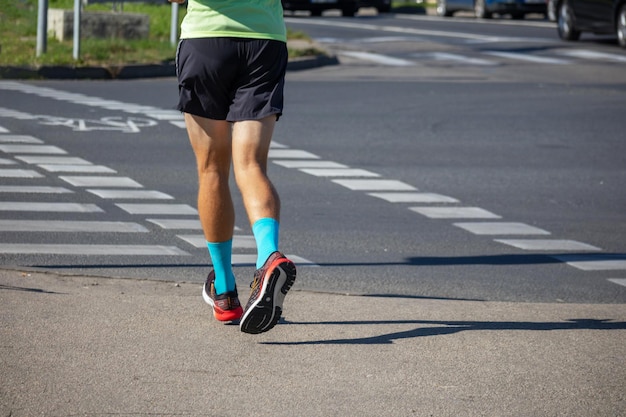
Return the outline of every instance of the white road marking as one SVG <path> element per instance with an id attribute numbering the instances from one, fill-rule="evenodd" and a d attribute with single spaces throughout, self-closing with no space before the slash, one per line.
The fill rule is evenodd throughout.
<path id="1" fill-rule="evenodd" d="M 59 176 L 60 179 L 69 183 L 77 187 L 118 187 L 141 188 L 144 187 L 132 179 L 127 177 L 111 177 L 89 176 Z"/>
<path id="2" fill-rule="evenodd" d="M 348 168 L 348 166 L 336 162 L 320 160 L 274 160 L 273 162 L 278 165 L 288 168 Z"/>
<path id="3" fill-rule="evenodd" d="M 458 199 L 434 193 L 427 193 L 415 192 L 413 193 L 369 193 L 370 196 L 376 197 L 394 203 L 459 203 Z"/>
<path id="4" fill-rule="evenodd" d="M 409 209 L 425 216 L 429 218 L 438 219 L 472 218 L 491 219 L 502 217 L 500 216 L 478 207 L 411 207 Z"/>
<path id="5" fill-rule="evenodd" d="M 550 256 L 556 259 L 578 269 L 586 271 L 619 270 L 626 270 L 626 255 L 616 254 L 600 254 L 578 255 L 571 254 L 573 255 L 558 255 Z"/>
<path id="6" fill-rule="evenodd" d="M 254 236 L 247 236 L 233 235 L 233 248 L 242 249 L 256 249 L 256 242 Z M 193 246 L 197 248 L 207 248 L 207 242 L 203 234 L 195 234 L 193 235 L 177 235 L 177 237 L 185 241 Z"/>
<path id="7" fill-rule="evenodd" d="M 594 51 L 587 50 L 573 49 L 563 49 L 558 51 L 559 54 L 577 58 L 598 60 L 596 59 L 618 62 L 626 62 L 626 56 L 616 54 L 612 54 Z"/>
<path id="8" fill-rule="evenodd" d="M 454 225 L 477 235 L 548 235 L 551 233 L 539 228 L 522 223 L 516 222 L 484 222 L 476 223 L 470 222 L 472 223 L 455 223 Z"/>
<path id="9" fill-rule="evenodd" d="M 612 279 L 608 279 L 608 281 L 609 281 L 622 286 L 626 286 L 626 279 L 621 279 L 616 278 Z"/>
<path id="10" fill-rule="evenodd" d="M 131 214 L 164 214 L 187 215 L 197 215 L 198 213 L 196 209 L 186 204 L 131 204 L 121 203 L 115 205 L 123 210 Z"/>
<path id="11" fill-rule="evenodd" d="M 416 188 L 403 182 L 396 180 L 374 179 L 336 179 L 331 181 L 352 190 L 371 191 L 415 191 Z"/>
<path id="12" fill-rule="evenodd" d="M 323 177 L 380 177 L 379 174 L 362 169 L 353 169 L 349 168 L 343 169 L 309 168 L 304 168 L 299 170 L 312 176 Z"/>
<path id="13" fill-rule="evenodd" d="M 9 133 L 9 130 L 1 126 L 0 127 L 0 133 Z"/>
<path id="14" fill-rule="evenodd" d="M 72 193 L 74 192 L 62 187 L 38 186 L 23 186 L 0 186 L 0 193 L 4 192 L 5 193 L 49 193 L 53 194 L 68 193 Z"/>
<path id="15" fill-rule="evenodd" d="M 186 129 L 186 125 L 185 121 L 170 121 L 171 124 L 177 127 L 182 129 Z"/>
<path id="16" fill-rule="evenodd" d="M 412 61 L 392 57 L 380 54 L 366 52 L 356 51 L 340 51 L 337 53 L 341 56 L 345 56 L 379 64 L 383 65 L 392 66 L 413 66 L 416 64 Z"/>
<path id="17" fill-rule="evenodd" d="M 550 64 L 568 64 L 571 62 L 569 61 L 557 58 L 552 58 L 520 53 L 516 53 L 495 51 L 487 51 L 483 53 L 490 55 L 510 59 L 537 63 Z"/>
<path id="18" fill-rule="evenodd" d="M 40 164 L 39 167 L 49 172 L 59 172 L 82 173 L 116 173 L 118 172 L 106 166 L 98 165 L 73 165 L 51 164 Z"/>
<path id="19" fill-rule="evenodd" d="M 71 212 L 88 213 L 105 212 L 94 204 L 65 203 L 57 202 L 0 202 L 0 211 L 15 211 L 38 212 Z"/>
<path id="20" fill-rule="evenodd" d="M 79 165 L 91 165 L 91 162 L 88 161 L 81 158 L 68 156 L 16 156 L 15 158 L 29 164 L 56 164 Z"/>
<path id="21" fill-rule="evenodd" d="M 44 176 L 39 173 L 33 170 L 17 169 L 0 169 L 0 178 L 41 178 Z"/>
<path id="22" fill-rule="evenodd" d="M 512 240 L 506 239 L 495 239 L 495 241 L 501 243 L 525 250 L 542 251 L 550 251 L 554 250 L 563 251 L 599 251 L 602 249 L 585 243 L 572 240 L 546 239 L 535 239 L 537 240 L 527 239 Z"/>
<path id="23" fill-rule="evenodd" d="M 203 230 L 199 219 L 145 219 L 148 221 L 155 224 L 164 229 L 178 229 Z"/>
<path id="24" fill-rule="evenodd" d="M 0 253 L 9 254 L 34 254 L 39 255 L 44 254 L 67 255 L 84 255 L 89 256 L 93 255 L 104 256 L 190 256 L 190 254 L 174 246 L 148 245 L 91 245 L 69 244 L 26 244 L 4 243 L 0 245 Z"/>
<path id="25" fill-rule="evenodd" d="M 320 157 L 316 155 L 309 152 L 303 150 L 285 149 L 270 149 L 268 156 L 271 159 L 279 158 L 300 159 L 320 159 Z"/>
<path id="26" fill-rule="evenodd" d="M 484 66 L 494 66 L 500 64 L 496 62 L 479 58 L 469 57 L 463 55 L 439 52 L 431 52 L 433 53 L 419 54 L 413 54 L 414 57 L 419 58 L 425 57 L 439 61 L 454 62 L 471 65 Z"/>
<path id="27" fill-rule="evenodd" d="M 2 158 L 0 158 L 0 165 L 13 165 L 17 163 L 13 160 Z"/>
<path id="28" fill-rule="evenodd" d="M 24 135 L 0 135 L 0 143 L 21 143 L 42 144 L 43 141 L 32 136 Z"/>
<path id="29" fill-rule="evenodd" d="M 146 228 L 136 223 L 130 222 L 104 221 L 69 221 L 47 220 L 0 220 L 0 231 L 9 232 L 70 232 L 127 233 L 143 233 L 150 232 Z"/>
<path id="30" fill-rule="evenodd" d="M 175 199 L 172 196 L 162 192 L 153 190 L 124 190 L 92 189 L 87 189 L 86 191 L 93 194 L 105 199 L 159 199 L 164 200 Z"/>
<path id="31" fill-rule="evenodd" d="M 48 145 L 0 145 L 0 151 L 7 153 L 18 154 L 66 154 L 67 152 L 59 147 Z"/>

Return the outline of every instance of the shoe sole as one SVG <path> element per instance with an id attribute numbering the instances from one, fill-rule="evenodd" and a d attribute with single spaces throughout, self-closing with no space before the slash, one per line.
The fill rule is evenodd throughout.
<path id="1" fill-rule="evenodd" d="M 207 292 L 206 288 L 206 284 L 204 284 L 202 294 L 204 301 L 212 307 L 214 318 L 219 321 L 227 322 L 239 320 L 241 317 L 243 312 L 239 313 L 234 310 L 230 310 L 235 313 L 228 315 L 224 314 L 218 316 L 218 315 L 215 309 L 215 305 L 213 300 Z"/>
<path id="2" fill-rule="evenodd" d="M 292 261 L 285 258 L 279 258 L 268 268 L 271 272 L 270 276 L 264 279 L 260 294 L 256 301 L 245 311 L 240 323 L 240 328 L 242 332 L 253 334 L 263 333 L 272 329 L 279 322 L 282 312 L 282 304 L 287 293 L 295 281 L 296 277 L 296 268 Z"/>

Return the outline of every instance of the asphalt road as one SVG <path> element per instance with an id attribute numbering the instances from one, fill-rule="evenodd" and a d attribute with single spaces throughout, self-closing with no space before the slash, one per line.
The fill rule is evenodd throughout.
<path id="1" fill-rule="evenodd" d="M 282 247 L 300 266 L 297 288 L 344 293 L 384 294 L 432 298 L 530 302 L 617 303 L 626 302 L 626 146 L 624 142 L 626 97 L 626 54 L 612 39 L 588 37 L 574 44 L 560 42 L 548 22 L 479 22 L 474 19 L 387 16 L 287 18 L 289 26 L 304 30 L 339 57 L 342 64 L 288 74 L 287 106 L 276 132 L 270 172 L 283 199 Z M 49 270 L 66 273 L 200 282 L 208 270 L 208 258 L 195 219 L 195 169 L 179 114 L 172 110 L 177 96 L 174 78 L 127 81 L 0 81 L 0 265 Z M 250 231 L 238 195 L 235 250 L 240 285 L 246 286 L 254 257 Z M 18 146 L 57 146 L 53 148 L 14 148 Z"/>

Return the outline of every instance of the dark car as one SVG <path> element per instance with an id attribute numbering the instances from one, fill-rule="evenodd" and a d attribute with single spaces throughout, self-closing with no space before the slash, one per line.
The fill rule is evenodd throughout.
<path id="1" fill-rule="evenodd" d="M 336 9 L 340 10 L 343 16 L 354 16 L 359 8 L 359 4 L 358 0 L 282 0 L 283 9 L 287 11 L 310 11 L 312 16 L 320 16 L 324 10 L 329 10 Z"/>
<path id="2" fill-rule="evenodd" d="M 462 11 L 474 11 L 475 16 L 479 18 L 491 18 L 494 14 L 505 15 L 509 15 L 514 19 L 520 19 L 524 18 L 526 14 L 537 13 L 545 15 L 547 10 L 545 0 L 437 0 L 437 6 L 436 11 L 439 16 L 452 16 L 455 12 Z"/>
<path id="3" fill-rule="evenodd" d="M 626 48 L 626 0 L 559 0 L 556 2 L 557 20 L 557 26 L 559 37 L 564 40 L 570 41 L 574 41 L 579 39 L 582 32 L 590 32 L 596 34 L 610 34 L 617 35 L 618 41 L 621 47 Z"/>

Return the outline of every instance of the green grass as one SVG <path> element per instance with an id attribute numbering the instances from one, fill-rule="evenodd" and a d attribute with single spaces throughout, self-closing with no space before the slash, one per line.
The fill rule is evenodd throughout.
<path id="1" fill-rule="evenodd" d="M 149 38 L 142 40 L 100 39 L 81 39 L 80 58 L 77 62 L 73 58 L 73 40 L 61 42 L 48 35 L 46 53 L 36 58 L 37 18 L 38 0 L 0 0 L 0 66 L 14 66 L 37 67 L 47 65 L 94 66 L 111 66 L 129 64 L 151 64 L 174 61 L 176 48 L 170 44 L 171 5 L 165 4 L 124 3 L 122 12 L 147 14 L 150 19 Z M 74 0 L 49 0 L 49 8 L 53 8 L 73 10 Z M 113 11 L 113 3 L 87 5 L 83 11 Z M 290 56 L 314 55 L 320 52 L 313 48 L 308 50 L 290 50 Z M 288 31 L 288 38 L 293 39 L 308 39 L 307 35 L 301 32 Z M 185 16 L 186 7 L 179 7 L 179 21 Z"/>

